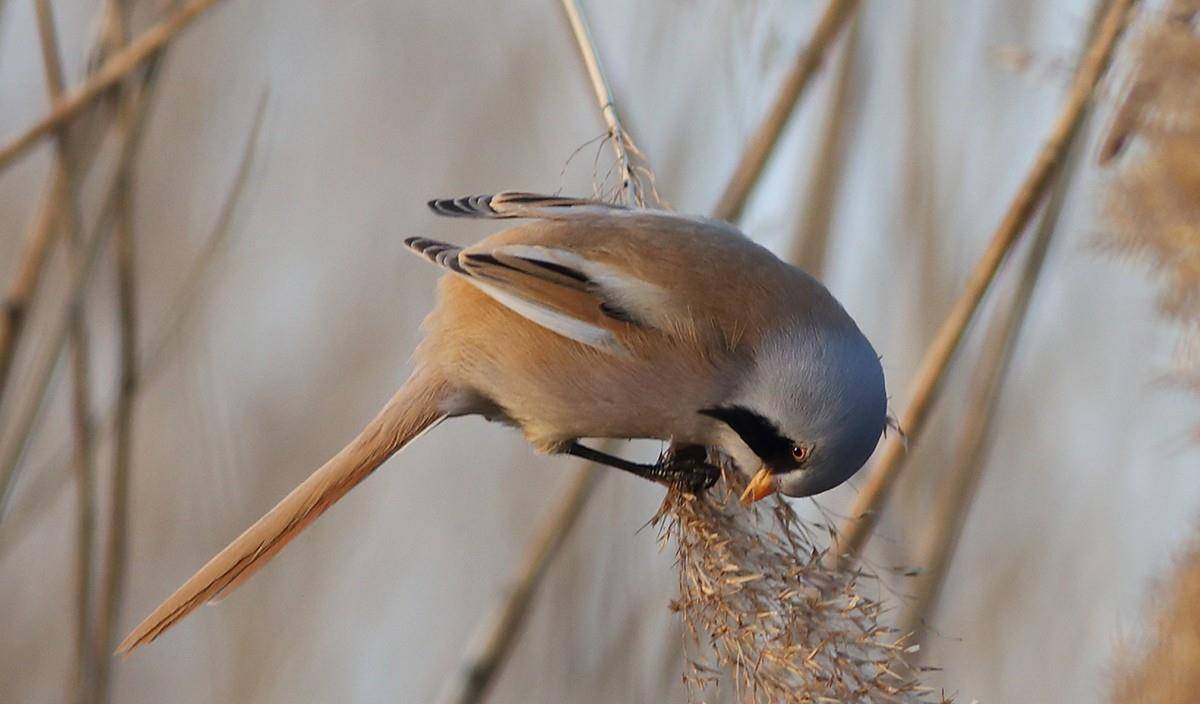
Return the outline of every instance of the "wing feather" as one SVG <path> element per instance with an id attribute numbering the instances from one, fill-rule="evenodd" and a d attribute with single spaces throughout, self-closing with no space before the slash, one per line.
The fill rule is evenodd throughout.
<path id="1" fill-rule="evenodd" d="M 405 242 L 411 250 L 432 262 L 463 276 L 471 283 L 502 305 L 535 323 L 582 344 L 610 353 L 625 353 L 613 329 L 618 325 L 628 326 L 634 322 L 634 317 L 615 304 L 607 301 L 586 275 L 576 268 L 580 261 L 569 253 L 534 247 L 500 247 L 490 251 L 465 251 L 459 247 L 427 238 L 410 238 Z"/>
<path id="2" fill-rule="evenodd" d="M 442 216 L 498 219 L 517 218 L 562 219 L 603 213 L 634 212 L 624 206 L 604 202 L 599 200 L 545 195 L 513 191 L 506 191 L 491 195 L 479 195 L 445 199 L 435 199 L 427 202 L 432 211 Z"/>
<path id="3" fill-rule="evenodd" d="M 535 322 L 581 343 L 611 351 L 615 343 L 640 329 L 731 348 L 753 340 L 742 333 L 766 328 L 769 320 L 800 315 L 815 305 L 827 305 L 828 295 L 817 282 L 784 264 L 727 223 L 664 211 L 632 209 L 593 200 L 504 191 L 497 194 L 430 201 L 430 207 L 440 214 L 458 217 L 499 218 L 531 218 L 540 220 L 501 231 L 466 249 L 427 240 L 410 240 L 413 249 L 485 290 L 493 299 Z M 738 296 L 724 295 L 724 291 L 739 291 Z"/>

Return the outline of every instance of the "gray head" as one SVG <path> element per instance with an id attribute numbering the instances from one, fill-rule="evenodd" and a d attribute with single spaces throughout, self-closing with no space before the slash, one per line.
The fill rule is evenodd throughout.
<path id="1" fill-rule="evenodd" d="M 843 311 L 836 325 L 813 325 L 811 321 L 797 323 L 778 332 L 756 350 L 751 370 L 729 404 L 700 411 L 721 421 L 733 432 L 724 434 L 723 448 L 745 472 L 755 474 L 743 500 L 757 500 L 777 491 L 792 497 L 810 496 L 832 489 L 850 478 L 870 457 L 887 423 L 886 396 L 882 367 L 874 349 Z"/>

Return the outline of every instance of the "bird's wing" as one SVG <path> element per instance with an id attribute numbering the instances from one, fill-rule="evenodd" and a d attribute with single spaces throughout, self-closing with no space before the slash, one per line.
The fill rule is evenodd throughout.
<path id="1" fill-rule="evenodd" d="M 593 199 L 555 196 L 513 191 L 506 191 L 491 195 L 480 195 L 430 200 L 427 204 L 432 211 L 442 216 L 497 219 L 518 218 L 551 219 L 564 219 L 604 213 L 631 212 L 630 208 Z"/>
<path id="2" fill-rule="evenodd" d="M 411 249 L 466 278 L 498 302 L 538 324 L 583 344 L 610 351 L 621 350 L 623 338 L 651 329 L 675 338 L 734 346 L 748 333 L 763 329 L 786 308 L 804 308 L 814 282 L 786 265 L 726 223 L 664 211 L 633 209 L 592 200 L 509 192 L 492 195 L 430 201 L 434 212 L 461 217 L 530 218 L 537 220 L 496 234 L 466 249 L 416 237 L 407 241 Z"/>
<path id="3" fill-rule="evenodd" d="M 621 279 L 568 251 L 536 246 L 514 244 L 488 248 L 473 247 L 467 250 L 426 238 L 411 238 L 405 242 L 413 251 L 462 276 L 494 300 L 532 322 L 585 345 L 611 353 L 627 352 L 620 340 L 621 334 L 647 325 L 621 305 L 614 287 L 639 285 Z"/>

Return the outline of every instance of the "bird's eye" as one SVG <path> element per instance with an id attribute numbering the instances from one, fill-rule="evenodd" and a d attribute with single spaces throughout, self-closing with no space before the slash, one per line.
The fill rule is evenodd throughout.
<path id="1" fill-rule="evenodd" d="M 806 461 L 811 453 L 811 447 L 809 446 L 796 444 L 791 446 L 791 454 L 794 460 L 798 463 L 802 463 Z"/>

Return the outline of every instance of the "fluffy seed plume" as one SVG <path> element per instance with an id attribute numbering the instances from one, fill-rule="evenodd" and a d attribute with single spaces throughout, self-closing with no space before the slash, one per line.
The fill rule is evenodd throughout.
<path id="1" fill-rule="evenodd" d="M 882 605 L 860 594 L 858 585 L 862 572 L 833 571 L 823 564 L 824 552 L 816 547 L 816 528 L 800 519 L 783 500 L 772 499 L 773 508 L 747 510 L 736 500 L 742 488 L 736 472 L 726 472 L 727 479 L 699 498 L 671 490 L 656 520 L 664 546 L 674 542 L 681 594 L 671 605 L 685 623 L 686 669 L 684 679 L 692 702 L 706 701 L 722 683 L 733 688 L 737 702 L 905 702 L 946 701 L 919 684 L 904 662 L 907 647 L 903 636 L 881 623 Z"/>
<path id="2" fill-rule="evenodd" d="M 1100 154 L 1101 161 L 1115 167 L 1106 187 L 1104 211 L 1108 226 L 1102 243 L 1146 262 L 1162 283 L 1160 302 L 1164 314 L 1180 323 L 1183 333 L 1178 350 L 1177 377 L 1185 385 L 1200 394 L 1200 79 L 1200 0 L 1174 0 L 1161 10 L 1149 12 L 1142 18 L 1124 59 L 1127 78 Z"/>
<path id="3" fill-rule="evenodd" d="M 1183 560 L 1179 563 L 1169 581 L 1160 588 L 1157 601 L 1161 606 L 1154 615 L 1154 628 L 1150 635 L 1148 646 L 1140 656 L 1130 652 L 1134 648 L 1128 646 L 1115 658 L 1118 666 L 1110 702 L 1122 704 L 1182 704 L 1194 702 L 1200 687 L 1200 542 L 1196 542 Z"/>

